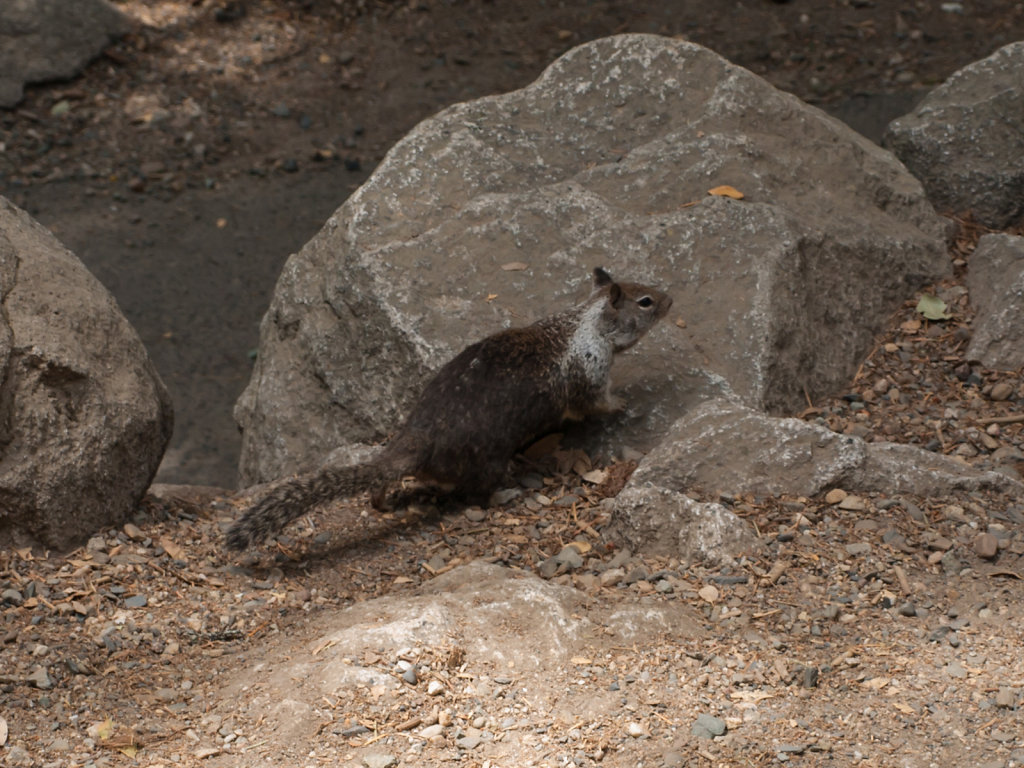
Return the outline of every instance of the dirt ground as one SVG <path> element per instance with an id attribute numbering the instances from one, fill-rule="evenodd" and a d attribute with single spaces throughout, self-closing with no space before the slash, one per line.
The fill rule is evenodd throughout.
<path id="1" fill-rule="evenodd" d="M 584 482 L 585 457 L 565 456 L 529 475 L 520 500 L 496 507 L 379 520 L 362 516 L 359 502 L 313 516 L 259 556 L 231 561 L 221 545 L 231 505 L 179 491 L 149 498 L 132 523 L 65 557 L 25 551 L 0 553 L 0 754 L 10 766 L 474 766 L 909 766 L 1024 766 L 1024 509 L 1020 500 L 979 493 L 928 499 L 871 497 L 722 500 L 756 527 L 764 548 L 733 566 L 715 568 L 620 552 L 604 538 L 609 496 L 630 468 L 611 467 L 605 484 Z M 144 340 L 175 399 L 178 430 L 160 477 L 163 481 L 231 486 L 238 453 L 230 408 L 247 381 L 259 321 L 279 269 L 414 123 L 452 102 L 525 85 L 559 54 L 585 40 L 621 31 L 658 32 L 697 41 L 843 118 L 870 137 L 952 71 L 1024 35 L 1024 3 L 818 0 L 566 3 L 128 0 L 119 3 L 140 25 L 74 82 L 33 88 L 19 109 L 0 114 L 0 191 L 49 226 L 111 289 Z M 479 557 L 578 590 L 589 610 L 624 605 L 677 610 L 690 628 L 624 644 L 614 634 L 594 633 L 560 664 L 532 675 L 493 669 L 442 644 L 362 657 L 358 663 L 397 681 L 412 660 L 424 679 L 386 690 L 368 687 L 316 702 L 314 741 L 290 740 L 253 705 L 261 695 L 285 697 L 256 666 L 316 659 L 344 607 L 387 595 L 408 596 Z M 934 289 L 949 302 L 954 320 L 922 324 L 910 297 L 848 391 L 802 415 L 866 438 L 909 441 L 980 465 L 1024 450 L 1022 373 L 976 370 L 961 360 L 972 312 L 961 285 L 976 232 L 967 227 L 952 252 L 957 277 Z M 583 564 L 551 573 L 548 561 L 571 541 Z M 898 405 L 884 395 L 895 386 L 915 405 Z M 699 715 L 724 734 L 694 733 Z"/>

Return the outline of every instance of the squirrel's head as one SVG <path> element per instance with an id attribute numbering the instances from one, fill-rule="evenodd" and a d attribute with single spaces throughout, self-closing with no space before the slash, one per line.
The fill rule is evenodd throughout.
<path id="1" fill-rule="evenodd" d="M 620 352 L 632 346 L 662 318 L 667 314 L 673 303 L 671 297 L 665 293 L 650 286 L 628 282 L 616 282 L 602 267 L 596 267 L 593 273 L 594 288 L 590 301 L 605 301 L 602 313 L 602 335 L 609 339 L 615 352 Z"/>

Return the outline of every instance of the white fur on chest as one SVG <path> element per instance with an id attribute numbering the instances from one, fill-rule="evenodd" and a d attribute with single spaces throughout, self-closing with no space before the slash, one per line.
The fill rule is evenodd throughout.
<path id="1" fill-rule="evenodd" d="M 581 374 L 589 385 L 599 387 L 606 383 L 609 377 L 614 352 L 611 340 L 604 337 L 603 302 L 595 302 L 583 310 L 578 323 L 570 338 L 562 363 L 563 370 L 569 377 Z"/>

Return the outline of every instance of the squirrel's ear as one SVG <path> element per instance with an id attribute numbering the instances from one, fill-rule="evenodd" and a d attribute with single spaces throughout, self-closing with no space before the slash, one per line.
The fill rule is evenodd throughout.
<path id="1" fill-rule="evenodd" d="M 623 293 L 620 284 L 612 282 L 609 288 L 609 302 L 615 309 L 619 309 L 622 302 Z"/>
<path id="2" fill-rule="evenodd" d="M 594 280 L 594 284 L 596 288 L 600 288 L 612 283 L 613 283 L 613 280 L 609 273 L 600 267 L 596 267 L 593 272 Z"/>

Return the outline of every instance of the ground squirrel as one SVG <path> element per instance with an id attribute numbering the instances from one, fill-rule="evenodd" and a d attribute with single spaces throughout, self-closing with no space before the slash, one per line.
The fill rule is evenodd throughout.
<path id="1" fill-rule="evenodd" d="M 404 424 L 376 457 L 365 463 L 347 466 L 330 466 L 277 483 L 231 527 L 227 535 L 227 546 L 238 551 L 269 537 L 320 503 L 369 490 L 374 508 L 382 507 L 386 496 L 407 475 L 467 499 L 484 500 L 504 479 L 514 452 L 568 420 L 619 410 L 625 404 L 610 392 L 610 370 L 614 354 L 630 348 L 668 312 L 673 300 L 660 290 L 640 284 L 614 281 L 601 267 L 593 272 L 593 291 L 584 303 L 522 328 L 505 329 L 470 346 L 440 369 L 427 385 Z"/>

